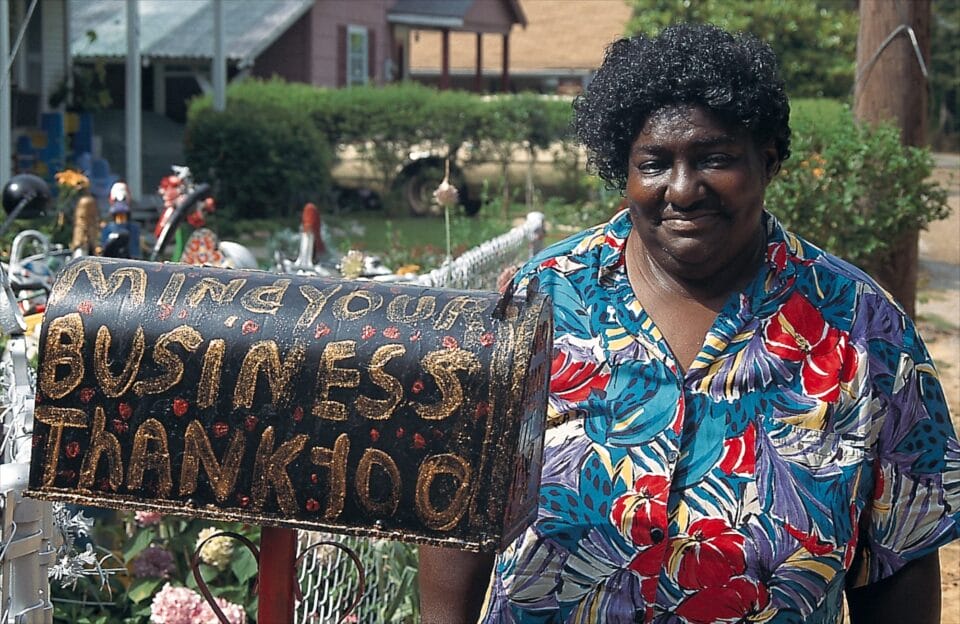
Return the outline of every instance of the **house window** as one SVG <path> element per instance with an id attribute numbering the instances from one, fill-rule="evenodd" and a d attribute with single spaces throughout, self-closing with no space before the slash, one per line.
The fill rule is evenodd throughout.
<path id="1" fill-rule="evenodd" d="M 346 46 L 346 65 L 347 86 L 358 85 L 366 85 L 369 79 L 368 31 L 365 27 L 349 25 L 347 29 Z"/>

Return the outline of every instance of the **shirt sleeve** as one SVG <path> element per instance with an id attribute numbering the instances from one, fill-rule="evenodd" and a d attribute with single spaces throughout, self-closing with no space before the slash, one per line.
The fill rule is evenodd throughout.
<path id="1" fill-rule="evenodd" d="M 871 340 L 870 363 L 879 369 L 873 377 L 882 422 L 876 444 L 876 454 L 873 466 L 873 496 L 862 524 L 860 568 L 854 572 L 859 585 L 873 583 L 894 574 L 907 563 L 930 553 L 960 536 L 960 449 L 938 374 L 926 348 L 911 321 L 899 313 L 902 338 L 894 349 L 889 341 Z"/>

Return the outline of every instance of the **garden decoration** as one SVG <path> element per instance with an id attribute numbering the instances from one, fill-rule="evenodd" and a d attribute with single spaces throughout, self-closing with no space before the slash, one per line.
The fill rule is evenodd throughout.
<path id="1" fill-rule="evenodd" d="M 100 234 L 101 255 L 108 257 L 125 258 L 141 258 L 141 240 L 139 226 L 130 219 L 130 192 L 126 182 L 115 182 L 109 192 L 109 213 L 112 221 L 104 225 Z"/>
<path id="2" fill-rule="evenodd" d="M 280 584 L 273 596 L 287 596 L 292 615 L 293 549 L 281 547 L 297 528 L 488 551 L 503 547 L 527 525 L 535 511 L 552 338 L 551 302 L 537 294 L 503 300 L 495 293 L 443 290 L 426 287 L 90 258 L 67 265 L 53 287 L 41 332 L 30 494 L 38 498 L 265 525 L 261 552 L 283 553 L 275 574 L 265 575 L 267 556 L 261 562 L 260 582 Z"/>
<path id="3" fill-rule="evenodd" d="M 43 215 L 51 199 L 50 189 L 44 180 L 32 174 L 22 173 L 12 177 L 3 188 L 2 197 L 2 205 L 7 215 L 0 229 L 1 236 L 18 217 L 31 218 Z"/>
<path id="4" fill-rule="evenodd" d="M 432 195 L 438 204 L 443 207 L 445 219 L 446 249 L 445 263 L 452 262 L 450 224 L 450 207 L 458 203 L 459 195 L 458 189 L 449 182 L 450 170 L 450 162 L 448 158 L 445 162 L 444 178 Z"/>
<path id="5" fill-rule="evenodd" d="M 157 190 L 163 200 L 164 208 L 154 230 L 156 241 L 149 257 L 150 260 L 162 260 L 165 248 L 173 241 L 172 260 L 189 264 L 253 269 L 258 268 L 258 263 L 249 249 L 235 242 L 223 241 L 210 229 L 206 227 L 206 218 L 216 210 L 210 187 L 207 183 L 195 184 L 189 167 L 173 166 L 174 175 L 164 176 Z M 185 225 L 194 229 L 189 235 L 184 231 Z"/>

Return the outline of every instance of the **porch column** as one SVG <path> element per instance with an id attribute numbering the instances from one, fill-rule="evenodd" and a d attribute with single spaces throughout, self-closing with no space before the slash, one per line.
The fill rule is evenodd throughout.
<path id="1" fill-rule="evenodd" d="M 153 111 L 160 115 L 166 115 L 166 63 L 154 60 L 153 65 Z"/>
<path id="2" fill-rule="evenodd" d="M 503 60 L 502 64 L 501 87 L 501 91 L 505 93 L 509 92 L 509 33 L 502 35 Z"/>
<path id="3" fill-rule="evenodd" d="M 474 84 L 474 91 L 478 93 L 483 92 L 482 45 L 482 33 L 477 32 L 476 35 L 476 68 Z"/>
<path id="4" fill-rule="evenodd" d="M 125 94 L 126 166 L 125 179 L 133 199 L 138 202 L 142 196 L 142 151 L 141 138 L 142 134 L 141 93 L 142 72 L 140 48 L 140 33 L 139 0 L 127 0 L 126 13 L 127 56 L 125 66 Z"/>
<path id="5" fill-rule="evenodd" d="M 441 73 L 439 81 L 439 89 L 444 90 L 449 89 L 450 85 L 449 64 L 449 41 L 450 31 L 446 28 L 442 30 L 442 62 Z"/>

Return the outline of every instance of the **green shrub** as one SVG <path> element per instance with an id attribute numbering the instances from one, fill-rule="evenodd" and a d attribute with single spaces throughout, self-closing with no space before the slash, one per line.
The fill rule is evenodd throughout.
<path id="1" fill-rule="evenodd" d="M 283 143 L 284 151 L 301 154 L 306 152 L 305 142 L 317 142 L 316 132 L 334 146 L 351 145 L 373 173 L 372 186 L 385 194 L 383 200 L 389 212 L 402 213 L 399 193 L 391 193 L 398 181 L 396 177 L 414 150 L 426 150 L 441 159 L 453 154 L 462 146 L 469 146 L 458 165 L 464 167 L 493 160 L 506 168 L 520 148 L 533 154 L 550 148 L 567 177 L 575 181 L 580 169 L 579 152 L 571 147 L 570 134 L 571 102 L 528 94 L 490 98 L 459 91 L 440 91 L 414 83 L 401 83 L 380 87 L 358 87 L 347 89 L 327 89 L 275 80 L 246 80 L 229 86 L 225 115 L 243 118 L 228 120 L 213 113 L 209 96 L 194 99 L 188 112 L 188 162 L 202 180 L 204 172 L 213 171 L 221 187 L 220 202 L 229 206 L 237 203 L 237 215 L 259 214 L 260 181 L 234 179 L 226 169 L 244 155 L 273 154 L 272 144 Z M 294 198 L 326 185 L 331 156 L 325 155 L 323 177 L 316 171 L 301 175 L 310 159 L 287 163 L 297 168 L 282 178 Z M 259 158 L 242 169 L 256 172 L 262 165 Z M 252 136 L 241 138 L 225 136 L 229 132 L 241 132 Z M 264 136 L 267 125 L 277 137 Z M 243 152 L 237 155 L 234 146 L 242 147 Z"/>
<path id="2" fill-rule="evenodd" d="M 928 180 L 934 163 L 928 150 L 902 146 L 897 129 L 887 125 L 873 127 L 856 123 L 849 109 L 838 104 L 820 100 L 808 101 L 801 100 L 794 103 L 791 121 L 793 131 L 792 154 L 766 193 L 767 206 L 788 228 L 828 251 L 861 266 L 869 272 L 877 272 L 870 259 L 882 256 L 900 236 L 913 228 L 922 227 L 947 215 L 945 190 Z"/>
<path id="3" fill-rule="evenodd" d="M 242 100 L 230 100 L 225 111 L 218 113 L 207 107 L 191 111 L 185 142 L 185 159 L 198 181 L 209 180 L 215 182 L 215 197 L 229 216 L 242 217 L 287 216 L 299 210 L 307 200 L 323 205 L 330 192 L 332 151 L 325 136 L 315 128 L 306 114 L 270 103 L 254 103 Z"/>

